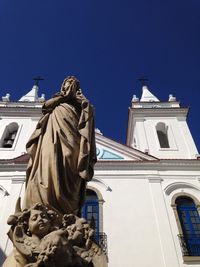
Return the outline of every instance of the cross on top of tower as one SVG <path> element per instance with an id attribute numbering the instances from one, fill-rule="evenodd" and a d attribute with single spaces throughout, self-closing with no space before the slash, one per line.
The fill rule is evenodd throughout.
<path id="1" fill-rule="evenodd" d="M 137 79 L 141 82 L 142 86 L 146 85 L 146 83 L 148 80 L 148 78 L 146 78 L 142 76 L 143 77 L 141 77 Z"/>
<path id="2" fill-rule="evenodd" d="M 45 79 L 40 76 L 38 76 L 32 79 L 35 81 L 35 85 L 38 86 L 40 81 L 44 80 Z"/>

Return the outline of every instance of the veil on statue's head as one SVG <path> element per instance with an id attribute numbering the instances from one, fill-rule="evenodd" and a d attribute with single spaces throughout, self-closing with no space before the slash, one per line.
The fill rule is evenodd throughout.
<path id="1" fill-rule="evenodd" d="M 70 88 L 75 87 L 76 87 L 76 91 L 80 90 L 80 83 L 78 79 L 74 76 L 69 76 L 65 78 L 61 86 L 61 92 L 66 92 L 66 88 L 64 91 L 64 86 L 67 81 L 69 80 L 73 80 L 73 81 L 70 85 L 68 90 L 70 90 Z"/>

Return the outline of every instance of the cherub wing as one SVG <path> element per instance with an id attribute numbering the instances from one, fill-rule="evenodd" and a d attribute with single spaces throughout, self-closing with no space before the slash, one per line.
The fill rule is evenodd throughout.
<path id="1" fill-rule="evenodd" d="M 13 233 L 13 243 L 17 250 L 24 256 L 30 258 L 32 255 L 32 250 L 31 243 L 26 242 L 27 238 L 27 236 L 24 232 L 24 230 L 22 226 L 16 226 Z"/>

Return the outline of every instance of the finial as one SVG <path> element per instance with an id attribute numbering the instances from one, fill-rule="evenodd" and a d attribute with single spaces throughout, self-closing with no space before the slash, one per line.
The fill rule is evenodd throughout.
<path id="1" fill-rule="evenodd" d="M 133 95 L 132 102 L 139 102 L 139 98 L 135 95 Z"/>
<path id="2" fill-rule="evenodd" d="M 101 129 L 95 128 L 95 133 L 97 133 L 101 135 L 103 135 L 103 133 L 99 130 Z"/>
<path id="3" fill-rule="evenodd" d="M 168 101 L 171 102 L 172 102 L 176 101 L 176 97 L 175 97 L 171 94 L 170 93 Z"/>
<path id="4" fill-rule="evenodd" d="M 39 103 L 40 102 L 44 102 L 45 100 L 45 94 L 41 94 L 41 97 L 38 98 Z"/>
<path id="5" fill-rule="evenodd" d="M 8 93 L 4 96 L 2 96 L 2 101 L 5 102 L 9 102 L 10 100 L 10 94 Z"/>

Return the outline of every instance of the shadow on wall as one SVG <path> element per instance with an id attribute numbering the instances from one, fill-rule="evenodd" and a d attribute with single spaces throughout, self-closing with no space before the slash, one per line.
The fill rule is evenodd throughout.
<path id="1" fill-rule="evenodd" d="M 2 251 L 2 250 L 0 246 L 0 266 L 2 266 L 4 261 L 5 261 L 6 257 L 5 253 Z"/>

